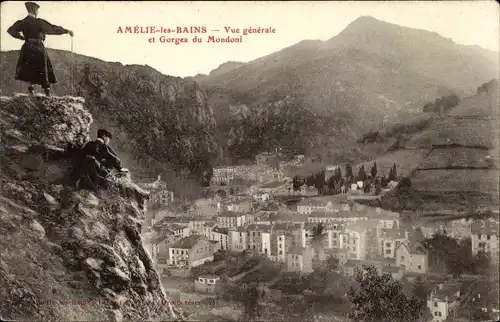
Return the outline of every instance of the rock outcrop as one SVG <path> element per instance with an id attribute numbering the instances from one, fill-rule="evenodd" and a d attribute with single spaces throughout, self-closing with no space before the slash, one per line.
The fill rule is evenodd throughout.
<path id="1" fill-rule="evenodd" d="M 147 194 L 133 183 L 129 177 L 109 177 L 111 184 L 107 189 L 98 191 L 77 190 L 70 184 L 74 161 L 71 151 L 88 141 L 92 115 L 83 107 L 84 99 L 71 97 L 1 97 L 0 124 L 1 142 L 0 237 L 0 315 L 3 319 L 53 321 L 68 320 L 110 320 L 115 321 L 124 320 L 145 321 L 182 319 L 183 315 L 169 305 L 158 275 L 148 254 L 143 246 L 140 234 Z"/>

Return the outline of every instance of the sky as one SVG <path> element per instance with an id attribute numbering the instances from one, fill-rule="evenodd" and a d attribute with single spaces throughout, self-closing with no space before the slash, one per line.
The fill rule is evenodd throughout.
<path id="1" fill-rule="evenodd" d="M 357 1 L 285 2 L 272 1 L 238 2 L 157 2 L 143 1 L 139 2 L 57 1 L 42 1 L 40 5 L 39 16 L 53 24 L 74 31 L 73 52 L 109 61 L 130 64 L 148 65 L 165 74 L 182 77 L 193 76 L 200 73 L 207 74 L 224 62 L 231 61 L 247 62 L 272 53 L 307 39 L 327 40 L 335 36 L 358 17 L 368 15 L 384 21 L 404 26 L 433 31 L 462 45 L 476 45 L 489 50 L 499 51 L 499 5 L 494 1 L 418 1 L 396 2 Z M 1 51 L 19 50 L 23 42 L 8 35 L 7 30 L 15 21 L 26 17 L 26 10 L 23 2 L 1 2 Z M 209 32 L 197 35 L 202 39 L 202 43 L 192 43 L 195 34 L 176 33 L 134 34 L 118 33 L 118 27 L 149 26 L 171 28 L 197 26 L 205 26 Z M 67 35 L 57 36 L 47 36 L 46 47 L 71 51 L 71 37 Z M 227 37 L 224 27 L 241 30 L 230 37 L 242 37 L 242 43 L 207 43 L 208 36 Z M 243 28 L 275 28 L 275 33 L 241 35 Z M 187 38 L 189 43 L 160 43 L 161 35 L 165 38 Z M 155 37 L 155 43 L 150 43 L 150 37 Z"/>

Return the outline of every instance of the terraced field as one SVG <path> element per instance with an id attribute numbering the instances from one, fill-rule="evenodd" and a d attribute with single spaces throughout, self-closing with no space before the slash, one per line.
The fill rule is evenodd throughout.
<path id="1" fill-rule="evenodd" d="M 411 179 L 413 188 L 418 191 L 438 192 L 443 191 L 481 192 L 491 194 L 499 194 L 499 170 L 494 169 L 482 170 L 477 169 L 473 170 L 467 169 L 448 170 L 444 169 L 440 169 L 436 170 L 418 170 Z"/>
<path id="2" fill-rule="evenodd" d="M 410 210 L 420 210 L 433 211 L 445 213 L 451 211 L 469 211 L 466 209 L 493 208 L 498 209 L 500 192 L 499 185 L 499 139 L 500 135 L 499 124 L 498 88 L 493 88 L 492 92 L 482 93 L 463 99 L 459 105 L 451 110 L 449 114 L 434 120 L 427 128 L 416 134 L 407 141 L 405 149 L 385 154 L 377 159 L 377 165 L 381 159 L 390 164 L 396 161 L 398 168 L 398 175 L 409 175 L 412 185 L 410 190 L 398 192 L 397 190 L 384 196 L 381 203 L 388 207 Z"/>
<path id="3" fill-rule="evenodd" d="M 497 168 L 498 170 L 499 160 L 498 151 L 490 150 L 484 150 L 458 147 L 460 148 L 436 148 L 431 151 L 419 165 L 418 169 L 458 168 Z"/>
<path id="4" fill-rule="evenodd" d="M 416 135 L 406 143 L 406 147 L 432 147 L 432 145 L 461 145 L 471 147 L 482 147 L 491 148 L 499 144 L 495 137 L 498 139 L 499 131 L 496 120 L 479 118 L 478 119 L 470 118 L 457 118 L 448 116 L 442 120 L 438 120 L 433 123 L 430 128 Z"/>

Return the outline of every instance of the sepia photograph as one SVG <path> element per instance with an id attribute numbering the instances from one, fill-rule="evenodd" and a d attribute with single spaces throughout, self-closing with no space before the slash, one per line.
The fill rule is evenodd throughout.
<path id="1" fill-rule="evenodd" d="M 500 6 L 494 1 L 3 1 L 0 8 L 0 321 L 154 321 L 432 322 L 499 321 L 500 85 Z"/>

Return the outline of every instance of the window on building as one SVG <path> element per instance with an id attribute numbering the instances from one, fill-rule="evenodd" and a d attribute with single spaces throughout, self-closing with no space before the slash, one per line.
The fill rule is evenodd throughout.
<path id="1" fill-rule="evenodd" d="M 404 261 L 404 256 L 401 256 L 400 260 L 403 261 Z"/>
<path id="2" fill-rule="evenodd" d="M 438 314 L 441 318 L 442 314 L 441 311 L 440 313 L 439 311 Z"/>
<path id="3" fill-rule="evenodd" d="M 252 236 L 256 237 L 255 236 L 255 232 L 252 232 Z"/>
<path id="4" fill-rule="evenodd" d="M 421 265 L 418 265 L 417 269 L 418 267 L 418 270 L 421 270 Z"/>
<path id="5" fill-rule="evenodd" d="M 389 243 L 387 243 L 384 245 L 388 248 L 391 247 L 391 243 L 387 242 Z"/>
<path id="6" fill-rule="evenodd" d="M 279 255 L 283 255 L 283 253 L 280 249 L 279 254 Z"/>
<path id="7" fill-rule="evenodd" d="M 436 302 L 434 302 L 434 307 L 438 307 L 438 303 Z"/>
<path id="8" fill-rule="evenodd" d="M 491 236 L 489 235 L 486 236 L 488 241 L 489 239 L 490 241 Z"/>
<path id="9" fill-rule="evenodd" d="M 390 251 L 389 249 L 384 252 L 387 254 L 391 254 L 391 249 Z"/>

